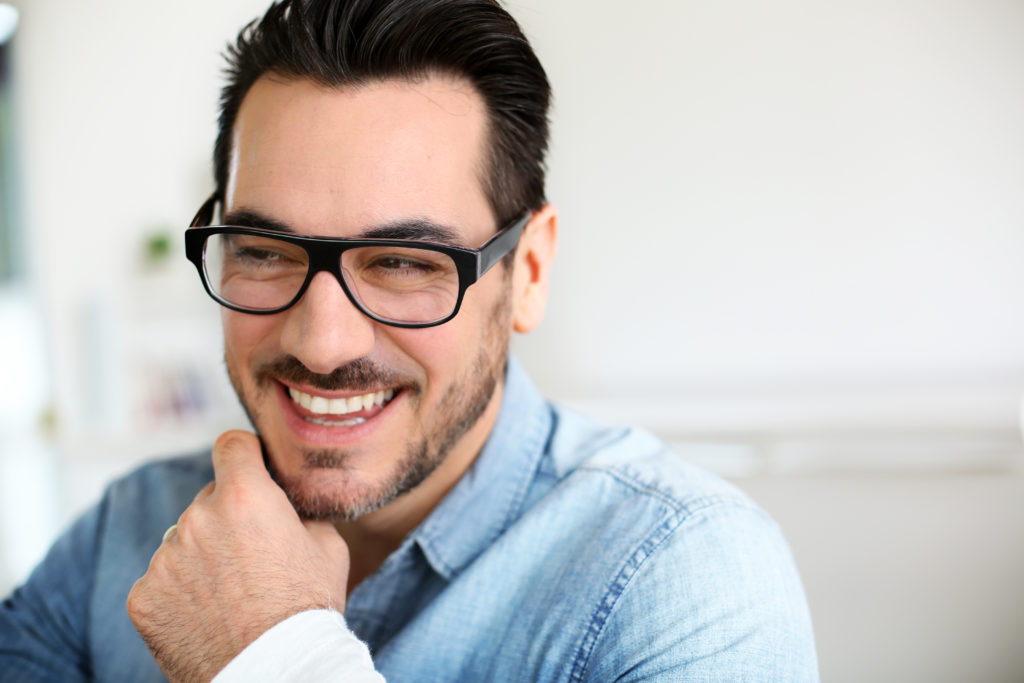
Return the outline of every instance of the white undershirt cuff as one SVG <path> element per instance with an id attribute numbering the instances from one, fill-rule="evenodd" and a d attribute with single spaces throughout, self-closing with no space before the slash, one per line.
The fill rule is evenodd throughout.
<path id="1" fill-rule="evenodd" d="M 368 648 L 348 628 L 342 615 L 334 609 L 321 609 L 302 612 L 291 616 L 264 633 L 240 653 L 213 679 L 214 683 L 250 683 L 254 681 L 279 681 L 283 683 L 318 681 L 345 681 L 349 683 L 384 683 L 384 679 L 374 668 Z"/>

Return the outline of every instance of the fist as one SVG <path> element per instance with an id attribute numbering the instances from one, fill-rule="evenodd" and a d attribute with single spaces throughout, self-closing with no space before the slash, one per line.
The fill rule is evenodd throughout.
<path id="1" fill-rule="evenodd" d="M 145 574 L 134 584 L 127 601 L 128 614 L 166 676 L 173 681 L 209 680 L 262 633 L 289 616 L 308 609 L 325 608 L 344 609 L 349 568 L 348 548 L 329 522 L 302 521 L 263 465 L 260 442 L 251 432 L 233 431 L 223 434 L 213 447 L 214 482 L 207 485 L 180 517 L 177 526 L 156 551 Z"/>

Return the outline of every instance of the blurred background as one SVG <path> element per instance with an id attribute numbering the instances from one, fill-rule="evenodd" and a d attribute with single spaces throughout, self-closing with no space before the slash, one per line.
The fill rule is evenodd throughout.
<path id="1" fill-rule="evenodd" d="M 546 394 L 612 422 L 644 425 L 675 445 L 681 456 L 725 475 L 749 492 L 778 520 L 792 545 L 808 593 L 825 681 L 1024 681 L 1024 444 L 1021 437 L 1024 347 L 1024 4 L 1016 0 L 834 2 L 511 0 L 508 5 L 534 43 L 556 89 L 548 197 L 561 208 L 562 243 L 548 315 L 540 331 L 516 341 L 517 352 Z M 181 232 L 212 187 L 210 165 L 224 45 L 268 0 L 137 2 L 130 0 L 6 0 L 0 4 L 0 353 L 6 360 L 0 403 L 0 594 L 22 581 L 61 529 L 101 493 L 105 482 L 145 459 L 204 447 L 224 428 L 245 424 L 222 371 L 219 313 L 183 255 Z"/>

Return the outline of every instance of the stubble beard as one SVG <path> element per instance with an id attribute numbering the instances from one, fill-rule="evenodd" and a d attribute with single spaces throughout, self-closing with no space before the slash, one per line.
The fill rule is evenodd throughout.
<path id="1" fill-rule="evenodd" d="M 302 449 L 303 466 L 300 474 L 288 475 L 280 470 L 262 438 L 264 462 L 272 477 L 283 490 L 301 518 L 330 521 L 350 521 L 375 510 L 417 487 L 443 462 L 452 449 L 483 415 L 506 371 L 509 340 L 511 302 L 508 296 L 502 296 L 493 311 L 478 354 L 463 376 L 448 384 L 433 415 L 425 418 L 425 425 L 434 425 L 419 438 L 408 443 L 405 451 L 382 481 L 372 484 L 363 480 L 351 465 L 352 453 L 347 449 Z M 404 379 L 366 359 L 357 359 L 325 375 L 311 372 L 291 355 L 254 368 L 257 398 L 269 396 L 276 378 L 287 379 L 327 390 L 359 390 L 402 383 Z M 260 415 L 246 398 L 237 370 L 226 357 L 229 377 L 241 404 L 255 430 L 260 434 Z M 330 469 L 337 484 L 327 489 L 310 481 L 318 469 Z M 405 388 L 413 409 L 422 398 L 422 388 L 406 380 Z"/>

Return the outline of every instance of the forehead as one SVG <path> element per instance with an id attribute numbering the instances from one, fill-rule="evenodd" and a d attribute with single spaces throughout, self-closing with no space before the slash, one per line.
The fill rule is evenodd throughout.
<path id="1" fill-rule="evenodd" d="M 414 218 L 427 219 L 473 233 L 478 226 L 482 236 L 493 230 L 494 219 L 481 182 L 485 156 L 486 114 L 482 99 L 468 83 L 455 79 L 431 77 L 416 81 L 386 80 L 353 87 L 327 88 L 305 80 L 288 80 L 264 76 L 247 93 L 235 122 L 232 143 L 232 158 L 225 200 L 227 211 L 253 211 L 285 224 L 301 233 L 345 236 L 379 224 Z"/>

